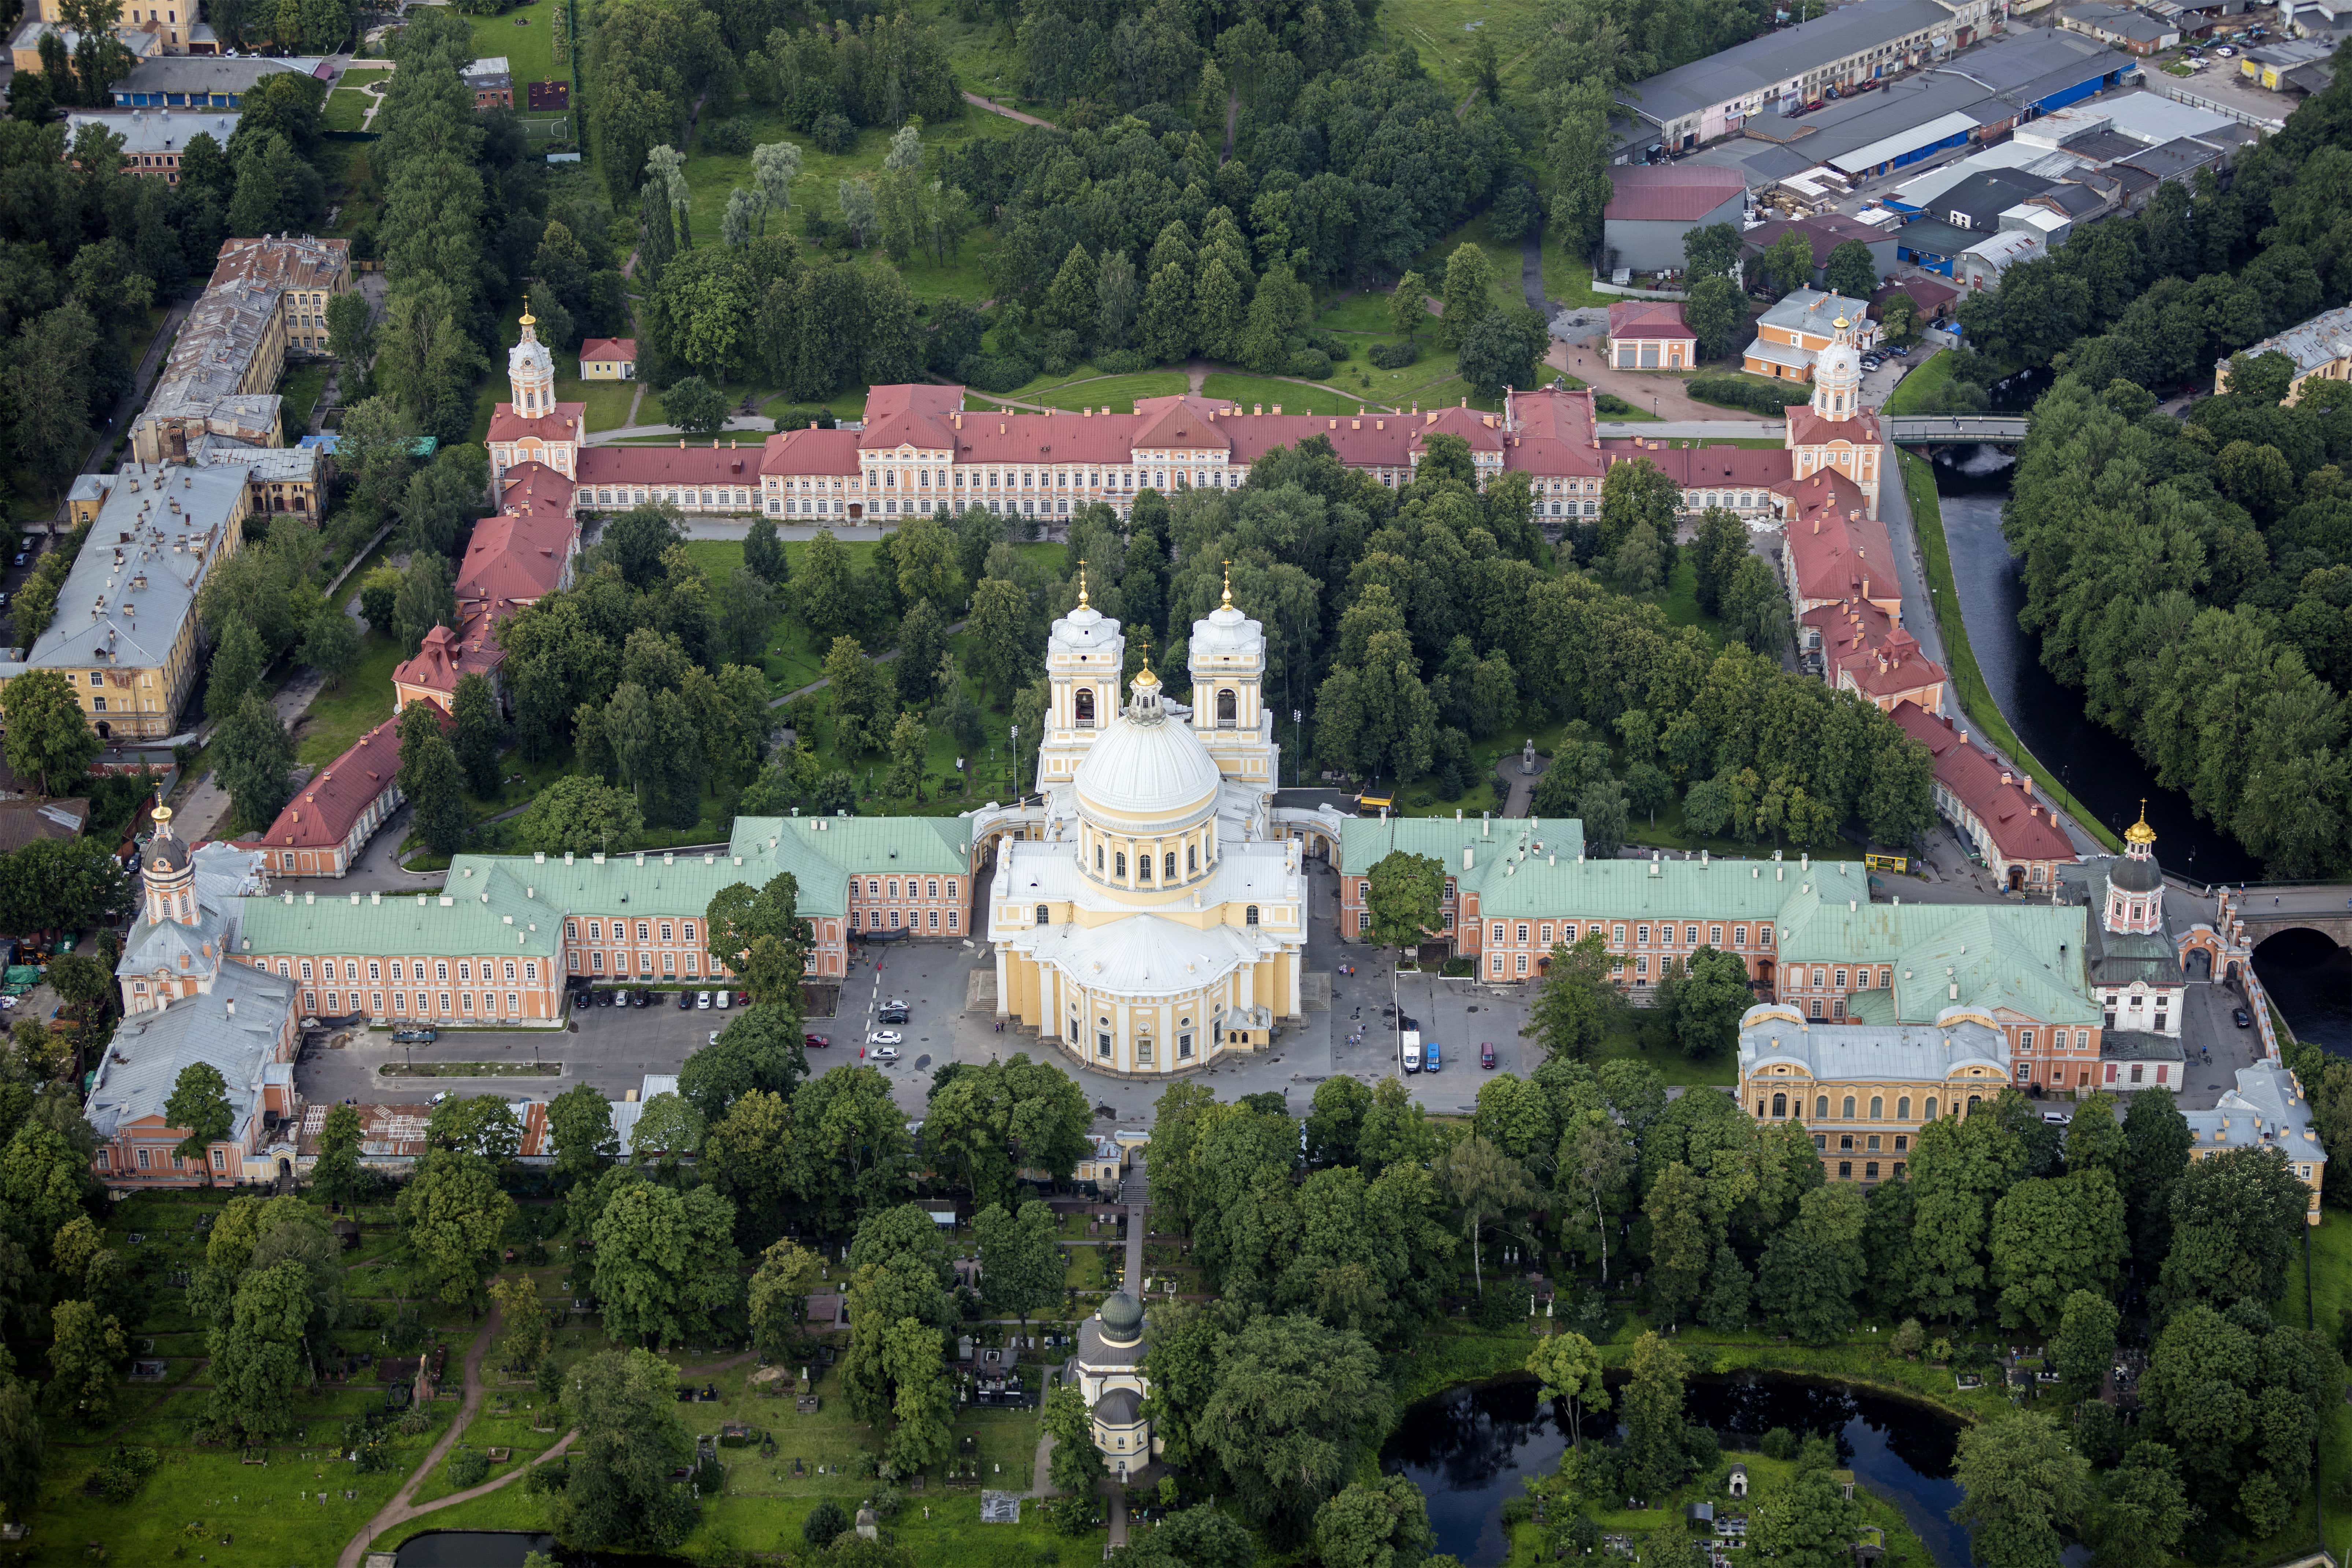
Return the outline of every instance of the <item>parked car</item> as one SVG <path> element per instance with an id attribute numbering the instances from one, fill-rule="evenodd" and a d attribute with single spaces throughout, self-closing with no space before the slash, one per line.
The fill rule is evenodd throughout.
<path id="1" fill-rule="evenodd" d="M 897 1046 L 904 1043 L 904 1036 L 902 1032 L 895 1029 L 877 1029 L 869 1034 L 869 1044 L 879 1046 Z"/>
<path id="2" fill-rule="evenodd" d="M 752 1003 L 747 992 L 738 991 L 735 994 L 735 1005 L 740 1007 L 749 1007 Z"/>
<path id="3" fill-rule="evenodd" d="M 908 1012 L 903 1008 L 884 1008 L 877 1016 L 878 1021 L 884 1024 L 896 1025 L 904 1025 L 910 1021 Z"/>
<path id="4" fill-rule="evenodd" d="M 677 994 L 677 1005 L 679 1010 L 688 1010 L 692 1008 L 694 1004 L 693 994 L 682 990 Z"/>
<path id="5" fill-rule="evenodd" d="M 694 1006 L 698 1010 L 709 1010 L 713 1005 L 712 994 L 708 991 L 702 991 L 695 994 Z"/>
<path id="6" fill-rule="evenodd" d="M 730 1007 L 732 993 L 723 990 L 714 993 L 714 1005 L 720 1010 L 725 1010 Z"/>
<path id="7" fill-rule="evenodd" d="M 893 997 L 887 1000 L 881 1005 L 885 1010 L 907 1011 L 909 1005 L 905 999 Z"/>
<path id="8" fill-rule="evenodd" d="M 2072 1119 L 2067 1113 L 2054 1110 L 2046 1110 L 2042 1113 L 2042 1120 L 2047 1124 L 2057 1126 L 2066 1126 Z"/>
<path id="9" fill-rule="evenodd" d="M 707 1045 L 715 1046 L 719 1038 L 719 1031 L 711 1031 L 707 1037 Z"/>
<path id="10" fill-rule="evenodd" d="M 2237 52 L 2234 47 L 2224 46 L 2214 51 L 2218 56 L 2223 58 L 2234 58 Z"/>
<path id="11" fill-rule="evenodd" d="M 634 992 L 629 998 L 630 1005 L 638 1007 L 645 1007 L 652 1005 L 654 1001 L 654 993 L 650 990 L 642 988 Z"/>
<path id="12" fill-rule="evenodd" d="M 1496 1050 L 1491 1042 L 1482 1042 L 1480 1048 L 1480 1064 L 1483 1069 L 1492 1070 L 1497 1066 Z"/>
<path id="13" fill-rule="evenodd" d="M 430 1028 L 403 1028 L 393 1031 L 392 1039 L 394 1043 L 407 1045 L 433 1043 L 437 1037 L 437 1031 Z"/>
<path id="14" fill-rule="evenodd" d="M 1433 1039 L 1426 1043 L 1425 1051 L 1424 1070 L 1430 1073 L 1436 1073 L 1442 1068 L 1442 1047 L 1439 1042 Z"/>
<path id="15" fill-rule="evenodd" d="M 803 1037 L 805 1048 L 824 1048 L 830 1046 L 829 1037 L 821 1034 L 806 1033 Z"/>
<path id="16" fill-rule="evenodd" d="M 13 555 L 12 566 L 22 568 L 27 564 L 29 558 L 28 553 L 21 551 Z"/>
<path id="17" fill-rule="evenodd" d="M 894 1048 L 887 1047 L 875 1048 L 871 1053 L 871 1059 L 880 1062 L 894 1062 L 898 1059 L 899 1053 Z"/>
<path id="18" fill-rule="evenodd" d="M 2243 1006 L 2232 1007 L 2232 1022 L 2239 1029 L 2247 1029 L 2252 1027 L 2252 1021 L 2249 1013 Z"/>
<path id="19" fill-rule="evenodd" d="M 609 989 L 596 993 L 596 1005 L 603 1007 L 611 1007 L 623 1004 L 625 1000 L 625 993 Z"/>

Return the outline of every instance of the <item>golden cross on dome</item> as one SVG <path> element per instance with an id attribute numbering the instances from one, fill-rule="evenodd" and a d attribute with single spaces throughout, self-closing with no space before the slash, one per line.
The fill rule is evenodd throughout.
<path id="1" fill-rule="evenodd" d="M 1230 570 L 1231 563 L 1229 558 L 1223 561 L 1223 591 L 1220 607 L 1230 607 L 1232 603 L 1230 586 Z"/>
<path id="2" fill-rule="evenodd" d="M 1079 563 L 1079 588 L 1078 607 L 1087 607 L 1088 603 L 1086 577 L 1086 562 L 1082 557 Z"/>

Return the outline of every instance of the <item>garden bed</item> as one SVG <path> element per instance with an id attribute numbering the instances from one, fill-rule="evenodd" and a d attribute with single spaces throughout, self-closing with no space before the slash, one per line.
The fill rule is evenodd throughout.
<path id="1" fill-rule="evenodd" d="M 392 1063 L 378 1067 L 379 1076 L 393 1078 L 500 1078 L 560 1077 L 564 1065 L 559 1061 L 537 1061 L 533 1062 L 488 1062 Z"/>

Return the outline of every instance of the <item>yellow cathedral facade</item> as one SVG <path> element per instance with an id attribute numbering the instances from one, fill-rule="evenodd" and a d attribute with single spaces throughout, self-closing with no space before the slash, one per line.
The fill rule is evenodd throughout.
<path id="1" fill-rule="evenodd" d="M 1126 643 L 1118 624 L 1087 604 L 1082 579 L 1079 605 L 1054 626 L 1047 651 L 1050 699 L 1038 761 L 1038 804 L 1023 809 L 1023 835 L 999 840 L 989 915 L 999 1017 L 1034 1027 L 1092 1069 L 1148 1076 L 1187 1072 L 1228 1053 L 1265 1048 L 1278 1019 L 1298 1016 L 1308 903 L 1299 840 L 1281 837 L 1273 816 L 1280 753 L 1262 694 L 1267 661 L 1264 627 L 1233 605 L 1229 585 L 1218 608 L 1193 624 L 1190 642 L 1191 706 L 1171 701 L 1147 660 L 1120 701 Z"/>

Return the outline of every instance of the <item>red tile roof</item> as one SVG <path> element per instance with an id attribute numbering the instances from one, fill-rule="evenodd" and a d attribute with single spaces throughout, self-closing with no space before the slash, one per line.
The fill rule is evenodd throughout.
<path id="1" fill-rule="evenodd" d="M 579 484 L 686 485 L 757 485 L 764 447 L 735 445 L 688 446 L 683 443 L 676 447 L 634 446 L 583 447 L 578 455 Z"/>
<path id="2" fill-rule="evenodd" d="M 1685 324 L 1681 302 L 1622 299 L 1611 304 L 1609 310 L 1608 335 L 1611 339 L 1675 339 L 1695 340 L 1696 333 Z"/>
<path id="3" fill-rule="evenodd" d="M 1892 232 L 1880 230 L 1844 215 L 1832 213 L 1797 220 L 1771 219 L 1741 236 L 1742 254 L 1761 255 L 1790 231 L 1802 234 L 1810 245 L 1815 268 L 1825 268 L 1832 252 L 1839 244 L 1853 240 L 1867 244 L 1894 239 Z"/>
<path id="4" fill-rule="evenodd" d="M 1914 300 L 1921 319 L 1931 319 L 1960 296 L 1959 289 L 1923 277 L 1906 277 L 1885 285 L 1871 296 L 1870 313 L 1874 319 L 1883 319 L 1884 307 L 1893 294 L 1899 292 L 1906 294 Z"/>
<path id="5" fill-rule="evenodd" d="M 1933 716 L 1907 700 L 1895 705 L 1892 717 L 1930 752 L 1937 782 L 1983 823 L 2002 855 L 2011 860 L 2074 861 L 2077 858 L 2071 840 L 2031 791 L 2030 781 L 2017 782 L 1991 757 L 1969 743 L 1966 731 L 1956 730 L 1950 719 Z"/>
<path id="6" fill-rule="evenodd" d="M 1605 439 L 1601 443 L 1603 454 L 1614 460 L 1644 459 L 1686 489 L 1726 486 L 1772 489 L 1789 482 L 1792 461 L 1786 451 L 1724 446 L 1686 447 L 1677 442 L 1648 442 L 1643 437 Z"/>
<path id="7" fill-rule="evenodd" d="M 1842 652 L 1832 650 L 1834 668 L 1864 695 L 1874 699 L 1896 697 L 1921 691 L 1933 691 L 1939 708 L 1945 670 L 1927 656 L 1908 632 L 1896 626 L 1880 642 L 1850 646 Z"/>
<path id="8" fill-rule="evenodd" d="M 1876 416 L 1864 411 L 1839 421 L 1817 413 L 1808 405 L 1791 406 L 1787 412 L 1790 447 L 1823 446 L 1843 442 L 1858 447 L 1881 445 L 1882 437 Z"/>
<path id="9" fill-rule="evenodd" d="M 638 355 L 635 339 L 614 339 L 591 338 L 583 341 L 579 357 L 583 363 L 602 363 L 605 362 L 634 363 Z"/>
<path id="10" fill-rule="evenodd" d="M 1857 596 L 1875 599 L 1884 604 L 1900 604 L 1893 549 L 1885 523 L 1865 514 L 1863 493 L 1839 471 L 1825 468 L 1803 479 L 1791 479 L 1773 487 L 1790 500 L 1785 531 L 1788 557 L 1800 598 L 1815 604 Z"/>
<path id="11" fill-rule="evenodd" d="M 584 436 L 584 403 L 557 403 L 550 415 L 527 417 L 517 413 L 510 403 L 497 404 L 486 439 L 493 443 L 520 440 L 535 437 L 549 443 L 564 442 L 580 443 Z"/>
<path id="12" fill-rule="evenodd" d="M 512 608 L 534 600 L 559 588 L 577 531 L 568 515 L 542 516 L 507 514 L 483 520 L 475 529 L 455 585 L 456 595 L 465 605 L 488 605 L 494 618 L 502 620 Z"/>
<path id="13" fill-rule="evenodd" d="M 860 433 L 856 430 L 806 428 L 768 437 L 760 467 L 761 474 L 799 475 L 856 476 L 861 470 L 858 442 Z"/>
<path id="14" fill-rule="evenodd" d="M 1608 170 L 1614 194 L 1603 210 L 1605 221 L 1696 221 L 1745 192 L 1745 178 L 1734 170 L 1698 164 L 1674 165 L 1622 165 Z"/>
<path id="15" fill-rule="evenodd" d="M 478 610 L 470 614 L 461 611 L 461 626 L 457 630 L 437 626 L 426 635 L 417 655 L 394 668 L 394 685 L 414 687 L 446 695 L 453 694 L 459 679 L 467 674 L 490 672 L 504 661 L 505 654 L 489 637 L 493 623 L 488 614 Z"/>
<path id="16" fill-rule="evenodd" d="M 366 734 L 305 784 L 268 828 L 263 842 L 267 847 L 289 847 L 329 849 L 342 843 L 366 808 L 392 786 L 398 765 L 396 720 L 388 720 Z"/>
<path id="17" fill-rule="evenodd" d="M 576 489 L 574 482 L 554 469 L 533 460 L 508 468 L 500 503 L 503 512 L 537 518 L 570 518 Z"/>
<path id="18" fill-rule="evenodd" d="M 1543 389 L 1512 395 L 1511 410 L 1518 428 L 1510 436 L 1505 453 L 1505 468 L 1550 477 L 1598 477 L 1605 472 L 1607 460 L 1596 440 L 1596 419 L 1591 389 Z"/>

